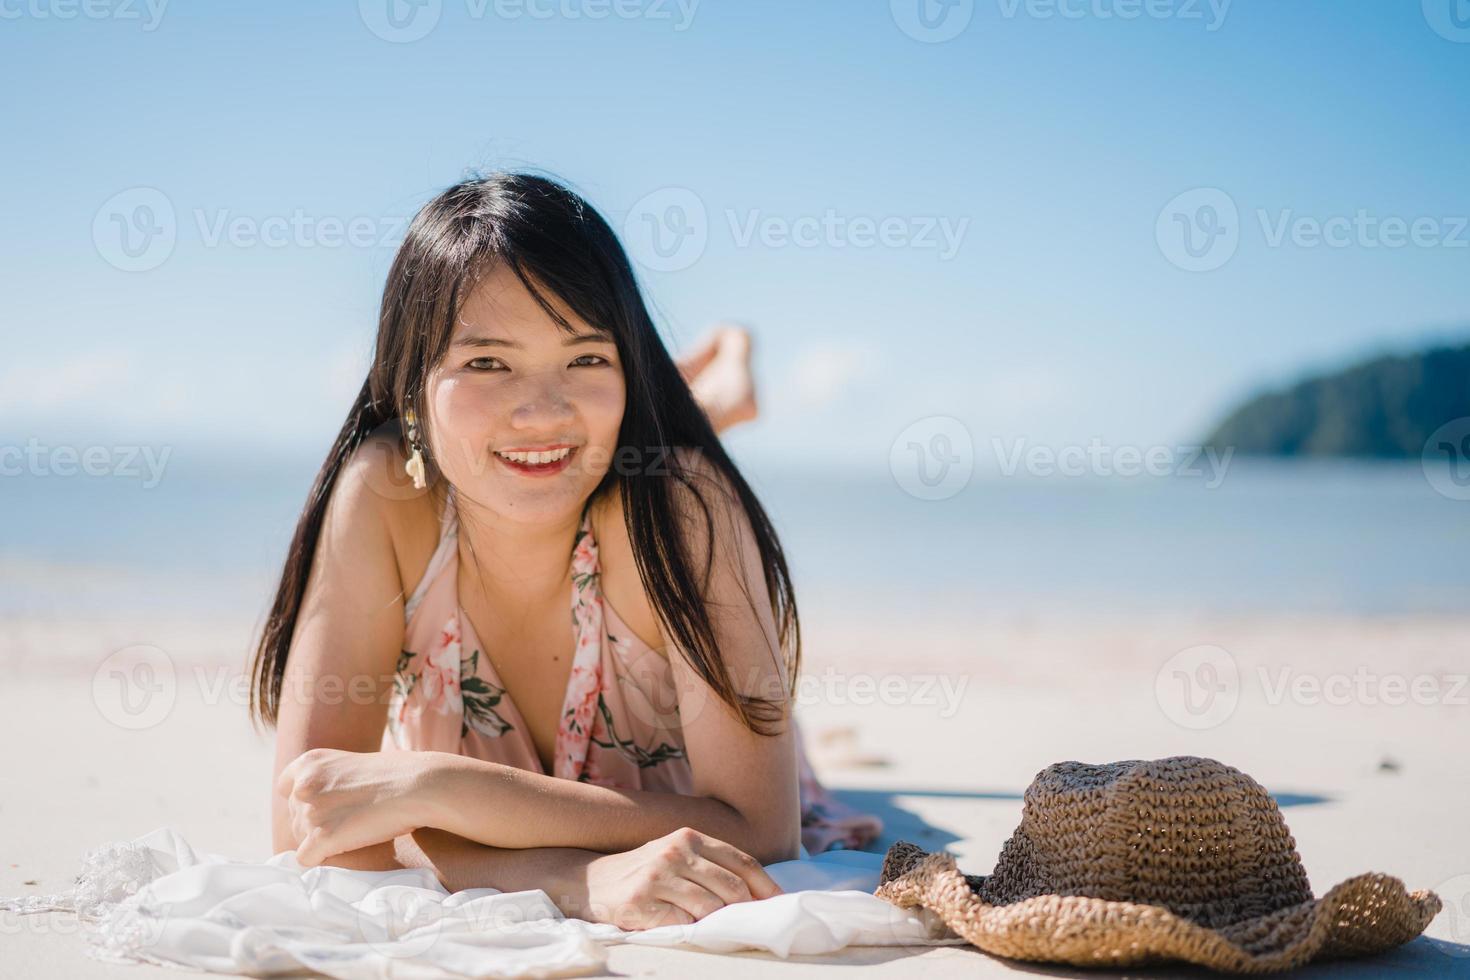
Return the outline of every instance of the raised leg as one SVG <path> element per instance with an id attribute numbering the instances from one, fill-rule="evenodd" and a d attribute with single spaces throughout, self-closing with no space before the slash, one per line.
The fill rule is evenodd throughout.
<path id="1" fill-rule="evenodd" d="M 749 330 L 738 324 L 726 322 L 718 324 L 692 349 L 675 360 L 697 401 L 718 433 L 755 418 L 758 412 L 751 361 L 752 339 Z"/>

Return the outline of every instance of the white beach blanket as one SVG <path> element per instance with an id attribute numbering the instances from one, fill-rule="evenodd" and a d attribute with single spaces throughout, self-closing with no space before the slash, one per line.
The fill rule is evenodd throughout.
<path id="1" fill-rule="evenodd" d="M 263 976 L 309 970 L 345 980 L 558 977 L 604 972 L 608 945 L 619 943 L 687 947 L 722 953 L 756 948 L 779 955 L 828 953 L 852 945 L 936 945 L 962 943 L 921 912 L 900 909 L 874 896 L 882 855 L 840 850 L 766 866 L 784 895 L 726 906 L 694 923 L 631 932 L 564 916 L 543 890 L 504 892 L 488 887 L 449 894 L 428 870 L 368 872 L 325 867 L 302 869 L 289 851 L 257 864 L 198 854 L 176 830 L 163 828 L 131 842 L 109 845 L 88 854 L 72 894 L 0 900 L 0 909 L 21 912 L 73 911 L 87 924 L 92 954 L 107 960 L 178 965 L 216 972 Z"/>

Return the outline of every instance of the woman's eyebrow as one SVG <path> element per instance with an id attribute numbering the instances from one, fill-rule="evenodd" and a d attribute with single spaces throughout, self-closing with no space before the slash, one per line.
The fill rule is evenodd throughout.
<path id="1" fill-rule="evenodd" d="M 569 336 L 563 340 L 563 346 L 571 346 L 576 344 L 589 343 L 615 343 L 614 339 L 609 333 L 581 333 Z"/>
<path id="2" fill-rule="evenodd" d="M 458 339 L 454 343 L 455 347 L 494 347 L 520 349 L 522 345 L 503 338 L 493 337 L 469 336 Z M 564 346 L 587 343 L 611 343 L 612 339 L 606 335 L 597 333 L 581 333 L 566 337 L 563 341 Z"/>

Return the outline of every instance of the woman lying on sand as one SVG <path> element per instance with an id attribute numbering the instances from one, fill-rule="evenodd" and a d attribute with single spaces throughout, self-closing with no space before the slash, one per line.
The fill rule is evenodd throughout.
<path id="1" fill-rule="evenodd" d="M 776 893 L 761 865 L 875 839 L 882 824 L 833 800 L 812 776 L 790 708 L 800 657 L 798 616 L 785 557 L 767 516 L 715 433 L 755 415 L 745 332 L 724 327 L 678 364 L 661 343 L 621 246 L 604 220 L 580 197 L 544 177 L 500 174 L 461 181 L 427 204 L 414 219 L 387 279 L 371 371 L 307 499 L 253 666 L 255 716 L 278 729 L 272 840 L 277 851 L 296 849 L 301 864 L 384 869 L 428 866 L 448 888 L 544 889 L 566 914 L 631 928 L 693 921 L 726 904 Z"/>

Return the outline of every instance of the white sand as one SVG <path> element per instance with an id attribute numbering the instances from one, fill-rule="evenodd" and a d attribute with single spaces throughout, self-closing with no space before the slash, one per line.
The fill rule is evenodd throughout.
<path id="1" fill-rule="evenodd" d="M 1411 888 L 1435 888 L 1447 904 L 1429 934 L 1459 947 L 1422 939 L 1379 959 L 1320 965 L 1297 975 L 1470 977 L 1470 687 L 1454 684 L 1470 670 L 1470 619 L 1196 621 L 1187 619 L 1065 623 L 875 624 L 811 620 L 801 714 L 819 771 L 855 805 L 877 808 L 890 824 L 884 845 L 899 837 L 955 851 L 965 871 L 986 873 L 1019 819 L 1021 794 L 1038 769 L 1059 760 L 1105 761 L 1183 754 L 1210 755 L 1250 773 L 1278 797 L 1317 895 L 1350 874 L 1373 870 L 1401 876 Z M 238 624 L 224 634 L 206 624 L 85 624 L 62 629 L 46 623 L 11 623 L 0 640 L 0 713 L 7 739 L 0 775 L 0 895 L 40 893 L 65 889 L 83 851 L 106 841 L 135 837 L 164 824 L 176 827 L 199 849 L 246 859 L 269 855 L 265 799 L 270 773 L 269 738 L 251 732 L 231 681 L 244 640 Z M 861 964 L 872 975 L 982 976 L 1018 972 L 1066 976 L 1117 975 L 1010 964 L 967 948 L 851 949 L 830 957 L 729 956 L 624 946 L 610 950 L 613 974 L 716 978 L 746 976 L 754 968 L 794 976 Z M 83 956 L 78 928 L 67 916 L 0 916 L 0 977 L 140 977 L 154 968 L 100 964 Z M 141 731 L 118 726 L 116 702 L 93 698 L 93 670 L 115 648 L 142 641 L 166 648 L 176 666 L 177 696 L 166 718 Z M 1161 666 L 1176 652 L 1205 643 L 1226 649 L 1240 672 L 1237 708 L 1216 726 L 1196 731 L 1170 720 L 1180 709 L 1166 682 L 1162 705 L 1155 685 Z M 882 678 L 908 674 L 905 702 L 884 704 Z M 1325 682 L 1331 698 L 1292 697 L 1289 684 Z M 1405 704 L 1382 703 L 1396 696 L 1389 673 L 1403 677 Z M 1201 971 L 1161 968 L 1128 975 L 1206 975 Z M 1270 703 L 1282 668 L 1289 669 L 1287 695 Z M 962 694 L 954 712 L 946 711 L 945 690 Z"/>

